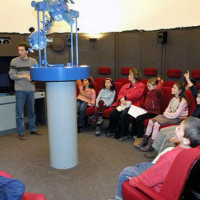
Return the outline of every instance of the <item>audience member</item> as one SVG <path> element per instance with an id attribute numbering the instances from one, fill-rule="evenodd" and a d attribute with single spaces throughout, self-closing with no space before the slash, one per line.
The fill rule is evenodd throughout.
<path id="1" fill-rule="evenodd" d="M 111 112 L 109 124 L 109 129 L 111 133 L 115 133 L 115 137 L 121 141 L 121 142 L 127 140 L 128 138 L 129 120 L 130 116 L 128 113 L 129 108 L 132 104 L 137 106 L 142 107 L 144 100 L 144 93 L 145 87 L 143 83 L 140 80 L 141 75 L 137 69 L 133 68 L 131 70 L 130 68 L 128 79 L 129 79 L 131 83 L 128 83 L 123 86 L 120 91 L 118 95 L 117 101 L 112 105 L 112 107 L 116 107 Z M 121 118 L 120 130 L 118 134 L 116 134 L 116 127 L 119 127 L 118 123 L 120 116 Z"/>
<path id="2" fill-rule="evenodd" d="M 166 148 L 169 147 L 174 146 L 174 144 L 171 140 L 170 142 L 170 138 L 174 137 L 175 133 L 175 130 L 177 126 L 171 126 L 169 127 L 163 128 L 158 135 L 152 145 L 153 149 L 151 152 L 147 152 L 144 156 L 147 158 L 151 159 L 154 158 L 162 151 Z M 190 75 L 188 70 L 187 73 L 184 74 L 185 77 L 190 90 L 192 93 L 195 99 L 196 104 L 196 108 L 192 114 L 193 118 L 194 117 L 200 118 L 200 89 L 198 92 L 192 81 L 190 81 Z"/>
<path id="3" fill-rule="evenodd" d="M 113 80 L 110 78 L 106 78 L 104 81 L 103 85 L 103 89 L 100 91 L 96 100 L 96 104 L 94 112 L 96 117 L 97 122 L 96 125 L 97 125 L 95 134 L 98 135 L 100 134 L 100 130 L 99 127 L 103 122 L 103 113 L 106 108 L 110 107 L 114 100 L 116 92 L 115 91 L 115 86 Z"/>
<path id="4" fill-rule="evenodd" d="M 25 191 L 25 187 L 24 183 L 19 180 L 5 177 L 4 176 L 0 176 L 0 199 L 3 200 L 21 200 Z"/>
<path id="5" fill-rule="evenodd" d="M 164 81 L 162 81 L 159 76 L 158 78 L 151 78 L 147 81 L 147 85 L 148 89 L 147 95 L 145 99 L 144 108 L 147 112 L 147 113 L 140 115 L 137 118 L 131 117 L 132 121 L 132 127 L 134 138 L 134 146 L 136 146 L 136 147 L 141 143 L 144 133 L 144 120 L 147 119 L 155 117 L 159 114 L 160 114 L 160 102 L 161 96 L 162 82 Z"/>
<path id="6" fill-rule="evenodd" d="M 168 106 L 163 114 L 164 115 L 159 115 L 152 119 L 150 119 L 142 142 L 138 147 L 141 151 L 145 152 L 152 151 L 152 146 L 153 142 L 159 133 L 159 129 L 161 125 L 175 124 L 179 124 L 182 120 L 186 118 L 188 114 L 188 102 L 187 98 L 185 94 L 185 87 L 183 83 L 182 82 L 178 82 L 176 83 L 175 83 L 172 89 L 172 93 L 174 96 L 170 101 Z"/>
<path id="7" fill-rule="evenodd" d="M 173 150 L 169 151 L 164 154 L 157 160 L 155 164 L 153 163 L 144 163 L 138 164 L 133 167 L 127 167 L 123 169 L 119 176 L 118 184 L 117 193 L 114 199 L 115 200 L 121 200 L 123 199 L 122 192 L 122 185 L 124 181 L 129 180 L 129 184 L 134 187 L 136 182 L 140 182 L 151 188 L 157 192 L 159 192 L 167 175 L 169 171 L 171 166 L 179 153 L 186 149 L 191 148 L 193 148 L 199 145 L 200 145 L 200 119 L 193 117 L 189 117 L 189 118 L 181 122 L 181 123 L 176 129 L 176 138 L 173 139 L 179 141 L 179 145 L 175 148 Z"/>
<path id="8" fill-rule="evenodd" d="M 96 93 L 94 89 L 92 88 L 94 87 L 91 79 L 89 78 L 90 79 L 77 80 L 76 82 L 78 86 L 80 92 L 77 98 L 77 105 L 78 123 L 78 132 L 80 132 L 80 131 L 83 127 L 84 118 L 85 112 L 88 106 L 94 106 L 95 104 L 96 97 Z"/>

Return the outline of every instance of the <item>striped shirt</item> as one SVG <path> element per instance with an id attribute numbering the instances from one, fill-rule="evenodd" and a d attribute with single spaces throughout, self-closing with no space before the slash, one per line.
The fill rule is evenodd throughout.
<path id="1" fill-rule="evenodd" d="M 37 64 L 37 61 L 33 58 L 29 57 L 28 59 L 24 60 L 19 57 L 17 57 L 11 60 L 9 75 L 11 79 L 15 81 L 15 91 L 27 91 L 25 92 L 35 91 L 35 87 L 34 82 L 31 82 L 25 78 L 19 78 L 18 75 L 20 75 L 30 73 L 30 68 L 34 66 L 34 64 Z"/>

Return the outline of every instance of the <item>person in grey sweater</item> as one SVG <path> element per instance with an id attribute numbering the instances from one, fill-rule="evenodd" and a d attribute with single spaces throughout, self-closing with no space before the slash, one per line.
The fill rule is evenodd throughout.
<path id="1" fill-rule="evenodd" d="M 28 57 L 28 44 L 24 42 L 23 42 L 18 45 L 18 51 L 19 57 L 17 57 L 11 60 L 10 67 L 9 75 L 12 80 L 14 80 L 15 84 L 16 98 L 16 121 L 17 131 L 19 139 L 24 140 L 26 140 L 24 122 L 24 109 L 25 103 L 27 103 L 29 124 L 30 134 L 39 135 L 41 134 L 36 130 L 35 122 L 36 116 L 34 110 L 34 106 L 35 100 L 34 98 L 35 86 L 33 82 L 31 82 L 30 71 L 30 67 L 33 67 L 37 62 L 34 58 Z"/>

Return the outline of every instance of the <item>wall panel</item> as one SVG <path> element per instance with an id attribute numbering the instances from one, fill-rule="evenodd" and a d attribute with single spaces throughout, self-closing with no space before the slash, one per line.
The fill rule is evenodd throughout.
<path id="1" fill-rule="evenodd" d="M 136 32 L 123 32 L 119 34 L 119 64 L 118 77 L 123 77 L 120 73 L 121 66 L 122 67 L 134 67 L 139 68 L 140 66 L 140 42 L 139 37 L 140 35 L 138 31 Z"/>
<path id="2" fill-rule="evenodd" d="M 181 80 L 182 78 L 183 80 L 183 74 L 188 68 L 189 61 L 188 52 L 188 31 L 190 30 L 185 30 L 181 29 L 183 30 L 168 30 L 168 41 L 166 45 L 166 54 L 164 68 L 164 75 L 165 79 L 177 81 L 181 79 L 174 79 L 167 77 L 167 69 L 172 68 L 176 69 L 180 69 L 182 72 Z"/>
<path id="3" fill-rule="evenodd" d="M 157 42 L 157 32 L 155 31 L 151 31 L 153 32 L 142 32 L 140 35 L 140 69 L 143 74 L 144 68 L 156 68 L 158 72 L 158 74 L 161 74 L 162 49 L 162 44 L 158 43 Z M 146 76 L 145 78 L 147 78 Z"/>

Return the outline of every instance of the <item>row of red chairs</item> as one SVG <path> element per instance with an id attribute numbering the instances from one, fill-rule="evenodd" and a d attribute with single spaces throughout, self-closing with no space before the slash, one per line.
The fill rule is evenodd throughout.
<path id="1" fill-rule="evenodd" d="M 167 69 L 167 76 L 171 78 L 179 78 L 181 77 L 181 73 L 182 73 L 180 69 L 176 69 L 171 68 Z M 143 72 L 145 76 L 157 76 L 157 69 L 155 68 L 144 68 L 144 71 Z M 98 74 L 111 75 L 112 73 L 112 71 L 110 67 L 99 67 L 98 70 Z M 200 70 L 192 70 L 191 75 L 192 78 L 195 79 L 200 79 Z M 131 67 L 122 67 L 121 70 L 121 75 L 128 75 L 129 73 L 129 69 L 130 71 Z"/>
<path id="2" fill-rule="evenodd" d="M 181 76 L 181 70 L 177 69 L 168 69 L 167 72 L 167 76 L 170 78 L 180 78 Z M 157 69 L 153 68 L 144 68 L 144 75 L 146 76 L 153 77 L 157 76 Z M 111 75 L 112 72 L 110 67 L 99 67 L 98 72 L 99 75 L 107 75 L 107 76 Z M 191 75 L 192 79 L 200 80 L 200 70 L 192 70 Z M 121 75 L 125 75 L 128 76 L 130 68 L 131 67 L 122 67 L 121 70 Z M 163 85 L 165 87 L 172 87 L 176 81 L 165 81 Z M 125 84 L 131 82 L 126 78 L 119 78 L 115 81 Z M 105 79 L 105 77 L 98 77 L 94 80 L 99 84 L 102 84 Z M 142 79 L 141 82 L 142 82 L 145 84 L 146 84 L 148 79 Z M 200 84 L 197 84 L 197 88 L 200 89 Z"/>

